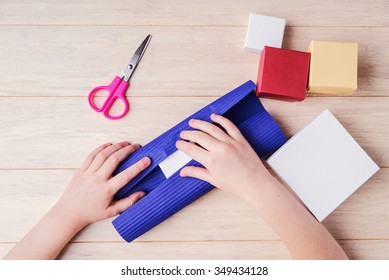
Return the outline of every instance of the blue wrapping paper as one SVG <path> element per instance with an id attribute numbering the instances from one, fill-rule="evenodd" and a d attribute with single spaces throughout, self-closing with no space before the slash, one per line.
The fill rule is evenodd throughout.
<path id="1" fill-rule="evenodd" d="M 287 139 L 275 121 L 265 109 L 255 94 L 255 85 L 252 81 L 248 81 L 205 107 L 170 129 L 134 153 L 120 164 L 114 174 L 116 175 L 146 156 L 150 157 L 152 161 L 151 165 L 126 185 L 115 195 L 115 199 L 121 199 L 139 190 L 146 191 L 147 195 L 111 222 L 120 235 L 129 243 L 211 190 L 213 186 L 206 182 L 198 179 L 180 176 L 178 171 L 167 179 L 158 165 L 171 154 L 176 151 L 175 142 L 180 139 L 180 131 L 193 129 L 189 126 L 189 120 L 194 118 L 211 122 L 210 115 L 216 113 L 230 119 L 239 129 L 259 156 L 262 157 L 274 152 L 285 143 Z M 201 166 L 198 162 L 192 160 L 186 165 Z"/>

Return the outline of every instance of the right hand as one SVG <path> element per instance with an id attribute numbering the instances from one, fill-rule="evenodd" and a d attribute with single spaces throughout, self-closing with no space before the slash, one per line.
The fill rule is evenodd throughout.
<path id="1" fill-rule="evenodd" d="M 236 126 L 229 120 L 220 115 L 212 114 L 211 119 L 222 126 L 226 132 L 211 123 L 199 120 L 190 120 L 189 125 L 198 130 L 192 130 L 182 131 L 180 136 L 187 141 L 179 140 L 176 144 L 177 148 L 185 153 L 195 160 L 202 164 L 205 168 L 200 167 L 188 166 L 182 169 L 180 175 L 197 178 L 208 182 L 216 187 L 231 193 L 245 200 L 249 200 L 253 192 L 268 182 L 274 182 L 275 179 L 264 166 L 258 156 Z"/>

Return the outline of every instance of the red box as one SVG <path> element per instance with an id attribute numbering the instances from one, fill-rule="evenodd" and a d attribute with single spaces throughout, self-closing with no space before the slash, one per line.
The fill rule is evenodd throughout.
<path id="1" fill-rule="evenodd" d="M 310 61 L 310 53 L 283 49 L 265 46 L 261 54 L 257 81 L 256 96 L 265 97 L 288 101 L 301 101 L 305 99 Z"/>

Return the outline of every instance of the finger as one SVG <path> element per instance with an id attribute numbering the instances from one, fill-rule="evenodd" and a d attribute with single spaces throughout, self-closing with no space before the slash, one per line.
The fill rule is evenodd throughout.
<path id="1" fill-rule="evenodd" d="M 207 150 L 214 150 L 217 146 L 221 144 L 221 142 L 204 132 L 196 130 L 185 130 L 180 133 L 181 138 L 198 144 Z"/>
<path id="2" fill-rule="evenodd" d="M 144 170 L 151 164 L 151 159 L 147 157 L 145 157 L 140 160 L 131 166 L 115 176 L 110 180 L 112 186 L 115 193 L 134 178 L 135 177 Z"/>
<path id="3" fill-rule="evenodd" d="M 224 117 L 216 114 L 212 114 L 211 117 L 212 121 L 221 125 L 231 137 L 237 140 L 239 140 L 243 138 L 243 136 L 239 130 L 231 121 Z"/>
<path id="4" fill-rule="evenodd" d="M 102 166 L 109 156 L 117 151 L 122 148 L 129 145 L 129 143 L 127 142 L 120 142 L 107 147 L 97 154 L 94 159 L 90 166 L 89 170 L 94 171 L 92 172 L 96 171 Z"/>
<path id="5" fill-rule="evenodd" d="M 133 205 L 139 200 L 144 197 L 146 193 L 142 191 L 138 191 L 125 198 L 115 201 L 114 201 L 108 209 L 108 213 L 109 217 L 112 217 L 117 215 L 123 212 Z"/>
<path id="6" fill-rule="evenodd" d="M 82 164 L 80 168 L 80 170 L 84 170 L 88 169 L 91 164 L 98 153 L 100 152 L 107 147 L 113 144 L 109 143 L 107 143 L 100 146 L 90 153 L 87 157 Z"/>
<path id="7" fill-rule="evenodd" d="M 176 147 L 183 152 L 193 159 L 205 166 L 208 163 L 209 159 L 209 152 L 193 143 L 187 142 L 182 140 L 178 140 L 176 143 Z"/>
<path id="8" fill-rule="evenodd" d="M 213 181 L 211 176 L 208 170 L 205 168 L 193 166 L 186 166 L 188 167 L 184 167 L 180 172 L 180 176 L 185 177 L 191 177 L 199 179 L 207 182 L 211 184 L 212 184 Z"/>
<path id="9" fill-rule="evenodd" d="M 228 135 L 221 129 L 215 125 L 209 122 L 195 119 L 191 119 L 188 124 L 193 128 L 200 130 L 204 132 L 218 140 L 223 142 L 227 140 L 228 139 Z"/>
<path id="10" fill-rule="evenodd" d="M 124 147 L 110 155 L 107 160 L 106 160 L 98 171 L 99 175 L 100 174 L 107 179 L 111 177 L 113 172 L 120 163 L 121 162 L 134 152 L 140 148 L 140 145 L 136 144 L 132 145 L 129 145 Z"/>

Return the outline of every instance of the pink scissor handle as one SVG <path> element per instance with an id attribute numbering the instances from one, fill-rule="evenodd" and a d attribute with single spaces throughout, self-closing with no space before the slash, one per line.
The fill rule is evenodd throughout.
<path id="1" fill-rule="evenodd" d="M 108 86 L 100 86 L 96 87 L 89 93 L 88 98 L 89 105 L 97 112 L 103 112 L 103 114 L 107 119 L 114 120 L 121 118 L 128 113 L 129 109 L 129 104 L 125 96 L 125 94 L 130 84 L 126 82 L 120 78 L 116 76 Z M 111 108 L 118 98 L 123 102 L 124 109 L 121 115 L 115 116 L 110 116 L 109 112 Z M 94 98 L 96 93 L 104 90 L 108 92 L 107 98 L 103 104 L 100 108 L 96 106 L 94 102 Z"/>
<path id="2" fill-rule="evenodd" d="M 122 80 L 119 86 L 116 90 L 111 96 L 111 97 L 105 105 L 103 110 L 103 114 L 107 119 L 114 120 L 119 119 L 123 117 L 128 113 L 129 109 L 129 104 L 125 96 L 125 94 L 130 84 Z M 109 112 L 112 106 L 119 98 L 123 103 L 124 107 L 124 108 L 123 112 L 119 115 L 117 116 L 113 116 L 109 114 Z"/>
<path id="3" fill-rule="evenodd" d="M 106 106 L 109 100 L 118 87 L 121 81 L 121 79 L 120 78 L 116 76 L 108 86 L 99 86 L 92 89 L 88 96 L 88 101 L 90 106 L 97 112 L 102 112 Z M 103 104 L 100 108 L 96 106 L 94 102 L 95 94 L 100 91 L 105 91 L 109 92 L 107 98 Z"/>

